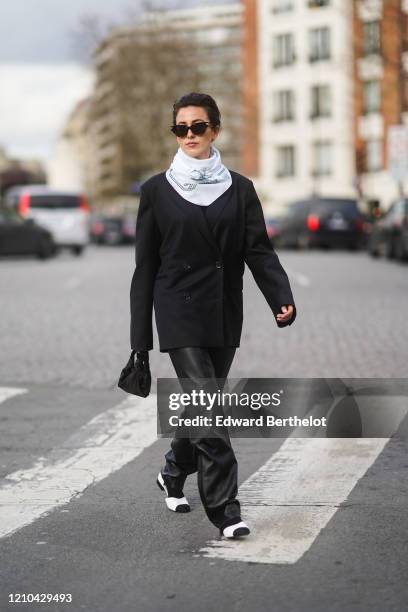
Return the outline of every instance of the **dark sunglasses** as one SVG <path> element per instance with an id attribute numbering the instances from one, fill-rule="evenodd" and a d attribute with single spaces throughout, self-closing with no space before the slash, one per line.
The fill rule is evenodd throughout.
<path id="1" fill-rule="evenodd" d="M 182 138 L 186 137 L 190 128 L 193 135 L 203 135 L 210 123 L 202 121 L 191 124 L 190 126 L 183 124 L 176 124 L 170 127 L 171 130 L 177 137 Z"/>

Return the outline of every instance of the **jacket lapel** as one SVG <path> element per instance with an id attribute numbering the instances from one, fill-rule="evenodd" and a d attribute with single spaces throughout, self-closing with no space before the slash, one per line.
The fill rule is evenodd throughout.
<path id="1" fill-rule="evenodd" d="M 229 197 L 222 200 L 221 206 L 218 207 L 217 212 L 213 220 L 213 227 L 210 226 L 208 220 L 206 216 L 199 206 L 193 205 L 192 208 L 194 209 L 195 217 L 195 223 L 197 223 L 199 229 L 203 236 L 215 247 L 217 254 L 220 253 L 218 245 L 216 239 L 216 227 L 220 220 L 222 216 L 224 209 L 230 200 L 232 196 L 232 191 L 230 191 Z"/>
<path id="2" fill-rule="evenodd" d="M 217 212 L 214 218 L 214 230 L 220 219 L 225 208 L 230 201 L 232 197 L 233 191 L 235 189 L 234 178 L 232 175 L 232 185 L 230 186 L 230 190 L 228 196 L 222 200 L 221 206 L 220 206 L 216 204 L 217 208 Z"/>
<path id="3" fill-rule="evenodd" d="M 171 187 L 171 193 L 172 195 L 171 200 L 184 215 L 191 215 L 193 222 L 218 257 L 220 255 L 220 251 L 213 233 L 200 206 L 193 204 L 181 196 Z M 226 198 L 223 202 L 217 216 L 216 223 L 218 223 L 221 216 L 226 205 L 230 200 L 230 198 Z M 232 180 L 232 191 L 235 187 L 234 177 L 231 172 Z M 164 176 L 164 178 L 167 183 L 167 179 Z"/>
<path id="4" fill-rule="evenodd" d="M 193 221 L 202 235 L 207 241 L 211 247 L 215 252 L 218 256 L 220 252 L 214 235 L 208 223 L 202 210 L 199 209 L 202 207 L 187 202 L 187 204 L 190 204 L 190 209 L 189 214 L 193 215 Z"/>

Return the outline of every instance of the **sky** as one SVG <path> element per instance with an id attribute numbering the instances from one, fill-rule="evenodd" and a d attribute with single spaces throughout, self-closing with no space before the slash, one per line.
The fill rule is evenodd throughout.
<path id="1" fill-rule="evenodd" d="M 10 2 L 3 2 L 0 11 L 0 147 L 4 148 L 8 156 L 27 158 L 39 158 L 46 162 L 51 160 L 58 136 L 68 115 L 78 101 L 90 93 L 93 81 L 93 73 L 87 61 L 83 39 L 79 35 L 81 22 L 84 18 L 96 16 L 101 26 L 128 24 L 141 12 L 141 0 L 14 0 Z M 205 2 L 197 0 L 168 0 L 166 8 L 202 6 L 208 4 L 227 4 L 234 0 L 213 0 Z"/>

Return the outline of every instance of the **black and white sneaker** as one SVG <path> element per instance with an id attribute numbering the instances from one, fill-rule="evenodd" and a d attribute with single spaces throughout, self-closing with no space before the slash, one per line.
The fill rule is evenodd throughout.
<path id="1" fill-rule="evenodd" d="M 156 481 L 160 489 L 166 493 L 165 501 L 168 509 L 174 512 L 185 513 L 190 512 L 190 506 L 187 500 L 184 496 L 183 491 L 177 491 L 170 488 L 166 483 L 160 471 Z"/>
<path id="2" fill-rule="evenodd" d="M 224 537 L 229 538 L 236 538 L 246 536 L 250 534 L 250 530 L 244 521 L 239 521 L 241 522 L 235 524 L 224 527 L 221 532 Z"/>

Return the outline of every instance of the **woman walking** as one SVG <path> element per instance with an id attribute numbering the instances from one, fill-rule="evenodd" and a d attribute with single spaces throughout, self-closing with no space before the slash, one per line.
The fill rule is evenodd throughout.
<path id="1" fill-rule="evenodd" d="M 161 352 L 168 352 L 178 378 L 188 379 L 193 387 L 204 378 L 217 385 L 217 379 L 226 379 L 240 341 L 243 320 L 242 279 L 246 262 L 274 314 L 277 325 L 281 327 L 292 324 L 296 316 L 296 309 L 288 279 L 268 238 L 261 204 L 251 180 L 223 166 L 220 153 L 213 144 L 220 131 L 220 112 L 214 99 L 207 94 L 191 93 L 181 97 L 173 106 L 173 124 L 171 128 L 179 147 L 167 171 L 154 175 L 143 184 L 136 228 L 136 265 L 131 284 L 131 348 L 139 353 L 153 349 L 152 312 L 153 304 Z M 191 435 L 187 438 L 175 436 L 165 457 L 165 464 L 157 478 L 157 484 L 165 492 L 167 508 L 176 512 L 188 512 L 190 507 L 182 489 L 187 476 L 197 472 L 199 493 L 207 516 L 224 537 L 232 538 L 250 534 L 249 528 L 241 518 L 237 484 L 237 463 L 227 429 L 222 428 L 214 439 Z"/>

